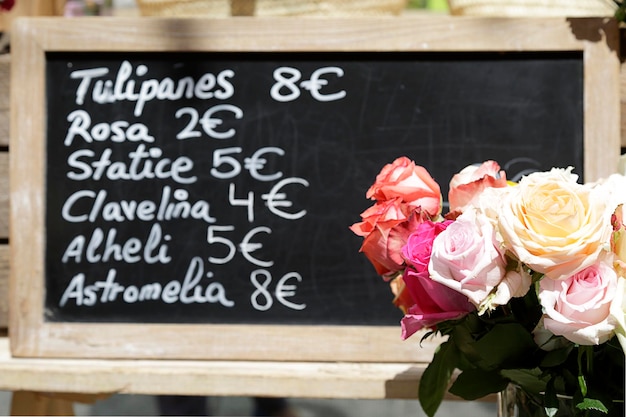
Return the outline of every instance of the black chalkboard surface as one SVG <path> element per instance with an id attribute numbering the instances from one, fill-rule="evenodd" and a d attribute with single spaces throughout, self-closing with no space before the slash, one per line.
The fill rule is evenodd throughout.
<path id="1" fill-rule="evenodd" d="M 348 229 L 372 203 L 364 195 L 383 166 L 404 155 L 428 169 L 445 193 L 451 176 L 469 164 L 496 159 L 513 180 L 530 171 L 570 166 L 587 182 L 613 174 L 620 152 L 618 26 L 608 19 L 504 19 L 399 17 L 344 19 L 180 19 L 110 18 L 78 19 L 30 18 L 17 20 L 12 31 L 10 302 L 11 354 L 22 357 L 39 357 L 428 363 L 439 341 L 428 339 L 418 345 L 401 341 L 400 312 L 392 303 L 392 292 L 359 250 L 362 240 Z"/>
<path id="2" fill-rule="evenodd" d="M 217 53 L 117 54 L 51 53 L 47 55 L 46 76 L 47 117 L 46 318 L 51 321 L 196 323 L 331 324 L 396 324 L 402 315 L 391 303 L 392 294 L 359 251 L 360 240 L 347 229 L 369 203 L 363 195 L 382 166 L 405 154 L 427 168 L 444 189 L 452 175 L 467 165 L 489 159 L 499 161 L 512 179 L 528 171 L 573 166 L 583 174 L 583 68 L 581 52 L 557 53 L 281 53 L 237 54 Z"/>

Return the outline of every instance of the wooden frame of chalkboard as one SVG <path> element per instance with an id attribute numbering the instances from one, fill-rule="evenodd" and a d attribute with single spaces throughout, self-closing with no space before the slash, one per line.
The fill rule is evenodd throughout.
<path id="1" fill-rule="evenodd" d="M 619 72 L 617 24 L 609 19 L 507 19 L 399 17 L 386 19 L 220 19 L 25 18 L 17 21 L 12 32 L 11 137 L 10 150 L 11 218 L 10 340 L 13 355 L 41 357 L 160 358 L 247 360 L 403 362 L 428 361 L 437 342 L 401 342 L 399 325 L 386 319 L 368 321 L 368 315 L 376 316 L 376 304 L 389 305 L 391 297 L 368 302 L 370 309 L 352 303 L 370 283 L 342 285 L 348 278 L 344 268 L 326 270 L 336 284 L 315 290 L 339 297 L 319 306 L 335 316 L 331 304 L 347 301 L 343 311 L 353 321 L 324 320 L 324 312 L 301 320 L 290 318 L 309 301 L 298 297 L 297 289 L 306 287 L 306 271 L 271 274 L 265 267 L 307 256 L 290 248 L 299 245 L 316 254 L 317 246 L 330 246 L 345 239 L 358 248 L 358 239 L 348 232 L 349 221 L 338 226 L 348 237 L 324 237 L 325 223 L 336 208 L 322 209 L 312 226 L 321 239 L 301 244 L 290 238 L 301 230 L 294 223 L 269 227 L 253 223 L 252 195 L 267 202 L 311 185 L 316 172 L 327 189 L 342 179 L 341 167 L 319 168 L 302 155 L 333 162 L 333 155 L 352 152 L 322 139 L 336 130 L 346 138 L 357 133 L 342 125 L 360 117 L 367 131 L 388 131 L 384 147 L 356 152 L 349 172 L 356 171 L 368 157 L 383 151 L 403 155 L 405 142 L 392 142 L 411 126 L 399 126 L 390 100 L 360 97 L 355 113 L 340 102 L 348 88 L 330 80 L 349 80 L 342 66 L 364 68 L 393 60 L 397 77 L 385 78 L 372 90 L 354 85 L 375 95 L 410 87 L 430 92 L 429 103 L 445 96 L 448 85 L 455 95 L 436 111 L 449 117 L 445 123 L 433 115 L 419 124 L 421 133 L 429 132 L 427 144 L 412 152 L 434 153 L 429 147 L 451 132 L 464 137 L 462 144 L 447 144 L 452 160 L 465 149 L 481 149 L 481 141 L 469 134 L 476 124 L 503 137 L 498 150 L 540 135 L 539 154 L 551 146 L 574 161 L 581 161 L 586 181 L 612 174 L 619 155 Z M 144 265 L 127 273 L 140 281 L 143 271 L 185 274 L 188 304 L 210 302 L 229 308 L 235 297 L 221 286 L 227 279 L 204 268 L 207 257 L 193 257 L 188 266 L 167 269 L 177 254 L 174 242 L 183 233 L 196 249 L 195 230 L 202 229 L 204 245 L 222 248 L 208 256 L 215 266 L 246 255 L 259 268 L 247 273 L 252 294 L 247 293 L 254 314 L 231 317 L 218 312 L 215 320 L 203 320 L 202 310 L 196 310 L 179 320 L 168 306 L 182 300 L 180 283 L 164 282 L 160 300 L 146 312 L 132 309 L 122 313 L 104 308 L 92 314 L 88 307 L 117 299 L 132 305 L 139 297 L 140 284 L 121 286 L 124 262 Z M 537 70 L 525 62 L 555 62 L 552 77 L 541 81 L 540 108 L 525 108 L 524 113 L 543 113 L 536 125 L 556 125 L 543 131 L 531 128 L 531 122 L 514 123 L 520 115 L 507 104 L 504 124 L 522 136 L 511 139 L 488 118 L 496 101 L 467 109 L 455 106 L 454 97 L 487 95 L 483 86 L 454 72 L 461 62 L 472 73 L 491 73 L 499 56 L 511 57 L 502 73 L 522 65 L 518 78 Z M 265 137 L 301 135 L 294 112 L 266 130 L 259 126 L 278 109 L 253 103 L 256 113 L 222 99 L 245 87 L 232 81 L 237 71 L 247 74 L 242 83 L 265 71 L 264 62 L 272 61 L 275 83 L 282 84 L 270 95 L 289 109 L 298 109 L 295 98 L 306 97 L 335 109 L 324 115 L 338 123 L 322 123 L 310 107 L 304 110 L 315 135 L 297 142 L 298 149 L 306 149 L 306 141 L 320 141 L 307 152 L 246 137 L 246 144 L 213 151 L 213 168 L 199 171 L 200 160 L 208 165 L 204 143 L 224 141 L 248 128 Z M 173 222 L 165 214 L 155 222 L 154 204 L 143 194 L 153 178 L 118 161 L 148 159 L 166 181 L 158 186 L 161 204 L 167 188 L 170 201 L 189 202 L 191 223 Z M 230 184 L 219 194 L 230 202 L 230 212 L 247 213 L 248 235 L 230 240 L 234 228 L 227 213 L 209 211 L 217 203 L 185 185 L 209 171 Z M 193 104 L 179 104 L 171 83 L 141 83 L 149 78 L 178 82 L 190 74 L 170 71 L 200 67 L 193 96 L 215 101 L 211 112 L 202 114 Z M 171 113 L 183 122 L 197 121 L 184 140 L 204 144 L 187 149 L 178 144 L 173 148 L 147 148 L 165 130 Z M 112 223 L 149 223 L 142 239 L 126 236 L 125 245 L 116 243 Z M 56 275 L 64 275 L 55 256 L 76 264 L 89 258 L 93 265 L 57 286 Z M 375 160 L 357 186 L 357 207 L 366 207 L 365 187 L 380 167 Z M 290 160 L 292 166 L 304 165 L 312 178 L 288 172 L 285 163 L 265 171 L 258 161 Z M 247 192 L 247 182 L 233 180 L 242 170 L 258 181 L 283 186 Z M 101 201 L 113 195 L 124 203 L 107 205 L 104 213 L 82 208 L 76 201 Z M 304 214 L 309 195 L 291 208 L 274 203 L 282 218 Z M 414 62 L 429 61 L 431 78 L 414 77 L 404 70 Z M 157 101 L 171 103 L 164 111 L 134 93 L 147 93 L 152 88 L 161 89 Z M 265 258 L 258 242 L 281 245 L 280 260 Z M 360 110 L 373 106 L 378 126 L 369 126 Z M 117 195 L 116 183 L 144 182 Z M 316 258 L 316 263 L 342 265 L 330 255 Z M 237 125 L 243 114 L 254 114 L 255 124 Z M 428 110 L 428 104 L 412 104 L 413 117 Z M 493 88 L 508 92 L 517 81 L 517 77 Z M 88 233 L 73 229 L 75 223 L 91 225 Z M 252 96 L 258 81 L 249 81 L 247 96 Z M 203 70 L 204 61 L 216 61 L 218 66 Z M 435 84 L 436 73 L 445 73 L 443 84 Z M 276 308 L 267 318 L 255 323 L 255 318 Z M 487 155 L 471 153 L 455 162 Z M 97 174 L 112 181 L 106 184 L 95 181 Z M 99 265 L 107 255 L 114 267 Z M 357 222 L 359 213 L 356 209 L 347 216 Z M 108 254 L 95 250 L 110 243 Z M 242 64 L 235 72 L 226 64 Z M 115 148 L 130 144 L 121 154 Z M 72 304 L 66 312 L 56 307 Z M 408 81 L 421 80 L 417 88 Z M 234 265 L 243 268 L 245 258 Z M 499 102 L 510 103 L 506 94 Z M 428 90 L 431 81 L 437 90 Z"/>

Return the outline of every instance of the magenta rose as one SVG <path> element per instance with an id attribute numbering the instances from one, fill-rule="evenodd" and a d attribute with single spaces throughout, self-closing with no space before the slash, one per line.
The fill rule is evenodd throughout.
<path id="1" fill-rule="evenodd" d="M 583 270 L 564 280 L 556 280 L 545 278 L 540 281 L 539 298 L 545 313 L 544 321 L 544 327 L 555 335 L 560 335 L 573 342 L 583 345 L 602 344 L 611 337 L 615 329 L 615 324 L 610 317 L 611 304 L 616 293 L 618 277 L 611 265 L 603 262 L 599 262 Z"/>
<path id="2" fill-rule="evenodd" d="M 414 304 L 410 307 L 401 321 L 402 335 L 404 340 L 423 328 L 432 328 L 442 321 L 458 319 L 475 310 L 475 306 L 462 294 L 424 276 L 409 266 L 403 275 L 403 279 Z"/>
<path id="3" fill-rule="evenodd" d="M 426 221 L 418 225 L 416 230 L 408 236 L 406 245 L 402 249 L 402 254 L 407 264 L 413 267 L 415 271 L 425 277 L 428 277 L 428 265 L 430 260 L 432 248 L 432 244 L 436 236 L 448 227 L 452 223 L 451 219 L 441 222 Z"/>

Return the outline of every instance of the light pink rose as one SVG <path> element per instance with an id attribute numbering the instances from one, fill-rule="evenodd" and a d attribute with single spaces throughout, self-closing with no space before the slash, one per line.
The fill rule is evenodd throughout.
<path id="1" fill-rule="evenodd" d="M 449 287 L 467 296 L 476 306 L 480 306 L 493 289 L 500 283 L 505 275 L 506 260 L 503 254 L 499 251 L 494 228 L 488 219 L 474 210 L 470 209 L 457 218 L 455 222 L 437 236 L 434 241 L 429 268 L 430 275 L 433 280 Z"/>
<path id="2" fill-rule="evenodd" d="M 610 244 L 611 230 L 610 213 L 607 209 L 607 191 L 601 187 L 578 184 L 576 175 L 571 173 L 571 168 L 565 169 L 554 168 L 550 171 L 533 173 L 523 178 L 517 186 L 509 188 L 509 192 L 504 194 L 498 220 L 498 228 L 506 247 L 522 262 L 551 279 L 565 279 L 598 261 Z"/>
<path id="3" fill-rule="evenodd" d="M 352 225 L 350 229 L 356 234 L 365 238 L 359 251 L 364 253 L 375 268 L 378 274 L 384 277 L 389 277 L 403 269 L 404 263 L 401 252 L 402 247 L 404 246 L 409 235 L 423 220 L 420 209 L 414 209 L 401 202 L 399 198 L 378 203 L 365 210 L 361 215 L 363 221 Z"/>
<path id="4" fill-rule="evenodd" d="M 421 209 L 433 218 L 437 217 L 441 211 L 441 195 L 440 188 L 425 168 L 415 165 L 415 163 L 406 157 L 401 157 L 396 159 L 393 163 L 385 165 L 377 176 L 375 182 L 366 193 L 366 197 L 381 201 L 398 198 L 412 207 L 421 207 Z"/>
<path id="5" fill-rule="evenodd" d="M 611 337 L 615 329 L 615 323 L 610 317 L 610 309 L 617 287 L 617 276 L 612 266 L 604 262 L 599 262 L 583 270 L 564 280 L 554 280 L 543 278 L 540 283 L 539 299 L 545 314 L 543 322 L 546 329 L 571 341 L 583 345 L 595 345 L 603 343 Z"/>
<path id="6" fill-rule="evenodd" d="M 466 210 L 468 206 L 475 206 L 480 195 L 486 188 L 502 188 L 507 186 L 506 174 L 495 161 L 489 160 L 479 166 L 473 165 L 468 166 L 455 175 L 450 182 L 450 187 L 448 197 L 451 212 L 456 211 L 462 211 Z"/>

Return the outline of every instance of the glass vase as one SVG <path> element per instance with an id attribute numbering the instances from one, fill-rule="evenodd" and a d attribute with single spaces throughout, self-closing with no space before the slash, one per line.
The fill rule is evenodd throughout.
<path id="1" fill-rule="evenodd" d="M 544 417 L 548 415 L 543 405 L 537 399 L 530 396 L 517 386 L 513 384 L 509 384 L 506 389 L 498 394 L 498 417 Z M 568 397 L 559 396 L 559 408 L 554 417 L 575 417 L 575 410 L 572 399 Z"/>

